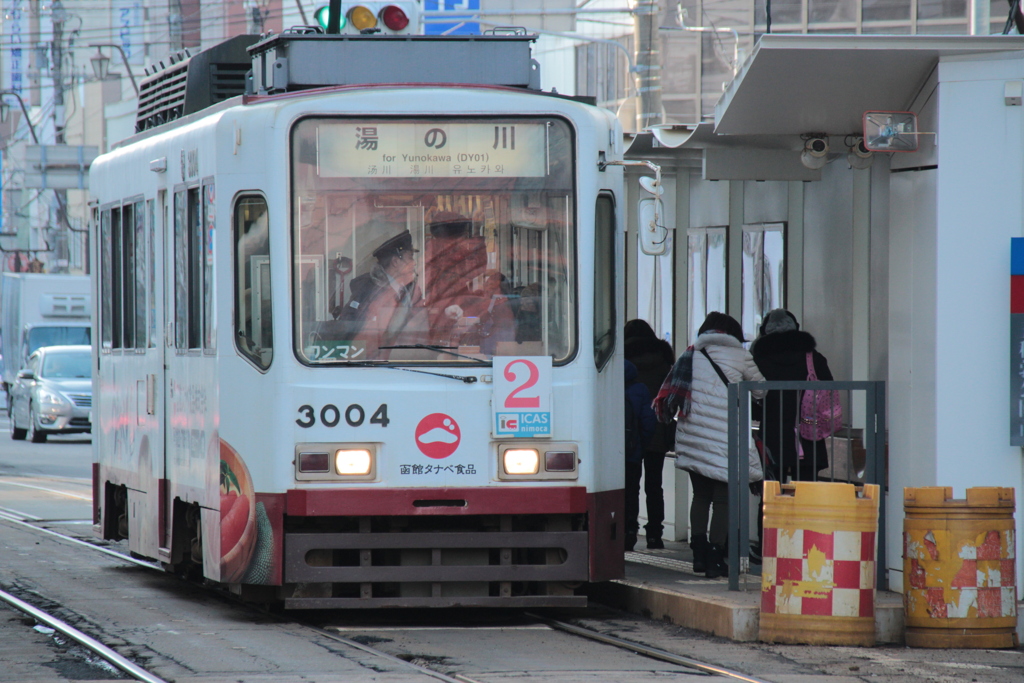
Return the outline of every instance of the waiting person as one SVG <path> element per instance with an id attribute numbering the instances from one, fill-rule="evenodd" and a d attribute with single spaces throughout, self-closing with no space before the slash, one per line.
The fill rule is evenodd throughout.
<path id="1" fill-rule="evenodd" d="M 638 380 L 637 367 L 627 359 L 624 363 L 625 383 L 625 462 L 626 484 L 625 514 L 626 520 L 625 550 L 630 551 L 635 547 L 639 528 L 638 522 L 639 506 L 639 484 L 644 457 L 658 425 L 654 411 L 651 405 L 651 395 L 644 383 Z"/>
<path id="2" fill-rule="evenodd" d="M 825 440 L 809 441 L 800 437 L 798 427 L 801 391 L 769 391 L 765 397 L 760 425 L 762 441 L 769 454 L 766 458 L 770 463 L 768 477 L 782 481 L 789 479 L 808 481 L 816 480 L 818 472 L 828 467 L 829 461 Z M 758 338 L 751 347 L 752 356 L 764 378 L 770 381 L 805 381 L 808 375 L 807 354 L 811 353 L 815 372 L 819 381 L 832 381 L 833 377 L 825 357 L 816 350 L 816 341 L 812 335 L 799 329 L 797 318 L 786 309 L 773 309 L 763 319 Z"/>
<path id="3" fill-rule="evenodd" d="M 642 457 L 637 463 L 632 479 L 627 467 L 626 495 L 628 503 L 632 496 L 638 500 L 641 474 L 643 478 L 647 510 L 646 539 L 648 549 L 664 549 L 664 543 L 662 539 L 664 515 L 663 470 L 666 453 L 674 448 L 674 433 L 675 425 L 658 423 L 653 436 Z M 671 344 L 659 338 L 645 320 L 635 319 L 627 322 L 624 329 L 624 347 L 626 360 L 636 366 L 639 381 L 647 387 L 650 396 L 656 396 L 674 363 L 675 357 Z M 627 525 L 630 519 L 627 514 Z"/>
<path id="4" fill-rule="evenodd" d="M 659 421 L 669 424 L 678 414 L 675 439 L 676 467 L 689 472 L 693 491 L 693 499 L 690 511 L 690 545 L 693 551 L 695 572 L 704 572 L 709 579 L 727 574 L 724 556 L 728 530 L 728 383 L 743 381 L 764 381 L 749 352 L 742 346 L 745 340 L 740 324 L 732 317 L 719 312 L 711 312 L 700 327 L 696 341 L 677 360 L 653 404 Z M 760 459 L 755 447 L 751 444 L 748 461 L 750 482 L 760 481 L 763 477 Z M 751 391 L 755 398 L 762 397 L 763 391 Z"/>

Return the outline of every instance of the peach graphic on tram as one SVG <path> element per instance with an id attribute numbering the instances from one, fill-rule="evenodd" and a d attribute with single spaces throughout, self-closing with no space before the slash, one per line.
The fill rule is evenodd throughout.
<path id="1" fill-rule="evenodd" d="M 622 576 L 622 370 L 615 332 L 622 294 L 621 168 L 595 163 L 622 157 L 621 133 L 614 116 L 587 103 L 543 93 L 530 84 L 529 40 L 519 35 L 407 42 L 394 48 L 411 52 L 393 65 L 403 85 L 256 83 L 255 91 L 170 121 L 140 118 L 139 133 L 93 163 L 90 180 L 97 207 L 96 235 L 99 341 L 94 350 L 99 386 L 94 475 L 96 532 L 176 572 L 223 583 L 241 595 L 294 608 L 581 605 L 581 584 Z M 288 35 L 245 46 L 256 69 L 270 50 L 358 54 L 377 45 L 370 36 Z M 457 66 L 483 48 L 502 51 L 523 77 Z M 417 72 L 424 54 L 452 65 L 453 82 L 442 87 Z M 207 62 L 239 56 L 228 47 L 207 56 Z M 303 64 L 294 62 L 287 78 L 300 79 Z"/>

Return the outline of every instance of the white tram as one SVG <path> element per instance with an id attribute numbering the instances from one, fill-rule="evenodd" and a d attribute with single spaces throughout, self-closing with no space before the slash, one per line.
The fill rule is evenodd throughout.
<path id="1" fill-rule="evenodd" d="M 623 576 L 622 363 L 616 339 L 622 309 L 622 167 L 621 132 L 613 115 L 584 101 L 540 92 L 528 36 L 423 37 L 343 36 L 290 32 L 261 40 L 243 35 L 157 72 L 143 81 L 136 135 L 93 163 L 89 182 L 96 203 L 94 477 L 96 531 L 105 539 L 126 539 L 131 552 L 292 608 L 411 606 L 525 606 L 582 604 L 579 584 Z"/>

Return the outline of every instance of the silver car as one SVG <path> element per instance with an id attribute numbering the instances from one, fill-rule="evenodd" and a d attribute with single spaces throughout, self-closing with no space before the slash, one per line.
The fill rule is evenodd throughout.
<path id="1" fill-rule="evenodd" d="M 23 441 L 28 435 L 35 444 L 45 442 L 49 434 L 91 433 L 92 382 L 91 377 L 91 347 L 84 346 L 53 346 L 40 348 L 31 354 L 10 389 L 11 438 Z"/>

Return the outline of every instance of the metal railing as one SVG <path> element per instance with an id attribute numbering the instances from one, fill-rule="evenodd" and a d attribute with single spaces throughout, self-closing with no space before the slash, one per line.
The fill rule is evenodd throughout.
<path id="1" fill-rule="evenodd" d="M 880 488 L 876 567 L 876 588 L 886 588 L 885 520 L 886 464 L 885 381 L 774 381 L 760 382 L 744 381 L 728 384 L 729 476 L 729 530 L 728 534 L 729 574 L 729 590 L 738 591 L 740 574 L 749 572 L 750 511 L 749 470 L 751 391 L 793 391 L 793 394 L 780 394 L 780 434 L 783 402 L 792 399 L 798 416 L 800 398 L 804 390 L 837 390 L 846 393 L 847 416 L 852 412 L 853 392 L 863 392 L 865 401 L 863 442 L 866 453 L 862 471 L 854 465 L 854 430 L 844 428 L 842 436 L 832 435 L 826 439 L 832 453 L 827 477 L 814 472 L 814 479 L 862 484 L 878 484 Z M 837 463 L 836 445 L 845 442 L 846 463 Z M 779 464 L 780 478 L 785 482 L 786 462 Z M 845 471 L 836 464 L 845 464 Z M 846 477 L 836 477 L 844 471 Z"/>

